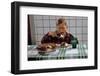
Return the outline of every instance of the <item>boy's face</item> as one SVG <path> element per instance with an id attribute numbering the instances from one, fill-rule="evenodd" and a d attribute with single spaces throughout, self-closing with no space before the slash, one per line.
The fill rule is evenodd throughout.
<path id="1" fill-rule="evenodd" d="M 67 27 L 66 27 L 65 23 L 62 23 L 57 26 L 57 30 L 58 32 L 63 34 L 64 33 L 67 31 Z"/>

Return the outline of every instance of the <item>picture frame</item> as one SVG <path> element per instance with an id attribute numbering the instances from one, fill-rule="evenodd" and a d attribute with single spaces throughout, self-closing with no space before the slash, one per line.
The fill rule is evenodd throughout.
<path id="1" fill-rule="evenodd" d="M 74 5 L 57 4 L 41 3 L 24 2 L 18 2 L 16 1 L 11 3 L 11 73 L 15 74 L 19 74 L 36 73 L 53 72 L 69 71 L 80 70 L 86 70 L 97 69 L 97 40 L 98 42 L 97 36 L 98 32 L 97 34 L 97 17 L 98 17 L 97 12 L 97 7 L 95 6 L 90 6 Z M 20 25 L 23 25 L 25 21 L 22 19 L 25 19 L 27 23 L 27 20 L 26 15 L 24 18 L 24 14 L 29 13 L 31 13 L 27 15 L 34 15 L 33 11 L 34 13 L 35 11 L 35 16 L 36 14 L 38 15 L 42 14 L 43 15 L 48 15 L 51 13 L 53 12 L 54 14 L 55 15 L 62 14 L 64 16 L 68 15 L 68 12 L 64 13 L 62 11 L 66 12 L 64 10 L 69 11 L 73 11 L 69 13 L 71 14 L 70 19 L 71 17 L 71 16 L 75 16 L 79 15 L 76 13 L 80 13 L 80 16 L 87 16 L 88 20 L 87 27 L 88 25 L 88 38 L 90 35 L 91 39 L 91 41 L 89 37 L 88 40 L 88 52 L 87 64 L 82 64 L 85 66 L 82 66 L 80 65 L 83 61 L 84 63 L 84 59 L 82 60 L 80 59 L 75 59 L 75 61 L 78 63 L 74 63 L 70 65 L 66 63 L 65 62 L 64 64 L 65 60 L 61 61 L 62 60 L 54 60 L 56 61 L 51 60 L 57 65 L 61 66 L 60 67 L 56 66 L 57 67 L 53 67 L 56 65 L 52 64 L 51 63 L 51 67 L 48 67 L 49 64 L 50 66 L 50 62 L 47 61 L 49 60 L 39 61 L 34 61 L 34 66 L 32 68 L 28 69 L 26 67 L 31 67 L 28 63 L 28 66 L 23 66 L 25 61 L 23 58 L 20 58 L 23 56 L 23 52 L 25 51 L 21 51 L 24 47 L 28 47 L 26 45 L 22 47 L 19 45 L 24 45 L 24 43 L 27 44 L 27 40 L 23 39 L 22 40 L 21 37 L 23 38 L 24 35 L 28 35 L 23 33 L 25 33 L 22 28 L 26 29 Z M 94 59 L 91 59 L 91 55 L 89 53 L 89 49 L 91 52 L 91 49 L 93 53 L 90 53 L 93 55 L 92 58 Z M 88 13 L 88 15 L 86 15 L 80 12 L 84 12 L 85 10 L 85 13 Z M 92 61 L 89 63 L 88 61 L 89 57 Z M 25 69 L 20 69 L 21 66 L 25 67 L 24 68 Z M 58 12 L 58 13 L 59 14 L 55 13 L 55 11 L 59 11 Z M 92 30 L 92 36 L 90 33 Z M 68 58 L 69 64 L 70 62 L 70 58 L 69 60 Z M 32 62 L 30 61 L 26 61 L 30 63 Z M 90 27 L 89 24 L 91 23 L 92 23 Z M 28 55 L 24 53 L 24 55 L 25 55 L 27 56 Z M 37 10 L 32 10 L 34 9 L 39 9 Z M 40 14 L 39 14 L 38 10 L 39 12 L 40 10 Z M 27 26 L 24 27 L 28 28 L 27 27 Z M 23 43 L 20 42 L 23 41 Z M 73 61 L 71 61 L 72 62 L 74 62 L 74 60 Z M 80 63 L 78 61 L 80 60 Z M 42 65 L 44 67 L 41 67 Z M 48 64 L 43 64 L 46 63 Z M 60 63 L 58 64 L 55 63 Z M 40 66 L 41 68 L 39 69 Z M 59 12 L 60 10 L 61 12 Z M 27 24 L 26 22 L 25 26 L 26 24 Z M 37 65 L 35 65 L 36 63 Z M 75 64 L 76 66 L 74 66 Z M 78 64 L 79 66 L 77 66 Z M 92 48 L 89 48 L 90 47 Z M 24 62 L 21 62 L 22 61 Z M 38 69 L 37 67 L 38 66 Z"/>

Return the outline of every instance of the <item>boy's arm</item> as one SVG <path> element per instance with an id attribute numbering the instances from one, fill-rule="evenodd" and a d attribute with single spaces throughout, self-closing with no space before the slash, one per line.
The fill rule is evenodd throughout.
<path id="1" fill-rule="evenodd" d="M 51 41 L 51 37 L 48 32 L 42 39 L 41 41 L 42 45 L 44 43 L 50 43 Z"/>
<path id="2" fill-rule="evenodd" d="M 56 34 L 55 32 L 49 32 L 42 38 L 41 43 L 52 43 L 53 41 L 53 37 L 57 35 Z"/>

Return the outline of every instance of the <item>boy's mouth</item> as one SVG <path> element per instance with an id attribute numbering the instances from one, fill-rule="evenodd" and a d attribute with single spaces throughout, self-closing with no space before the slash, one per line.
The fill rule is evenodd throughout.
<path id="1" fill-rule="evenodd" d="M 64 38 L 64 35 L 61 34 L 60 37 L 63 38 Z"/>

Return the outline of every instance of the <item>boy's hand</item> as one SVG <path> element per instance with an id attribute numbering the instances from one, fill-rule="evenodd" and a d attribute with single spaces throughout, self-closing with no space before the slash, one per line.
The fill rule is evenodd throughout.
<path id="1" fill-rule="evenodd" d="M 65 42 L 63 42 L 62 41 L 61 46 L 68 46 L 69 44 Z"/>

